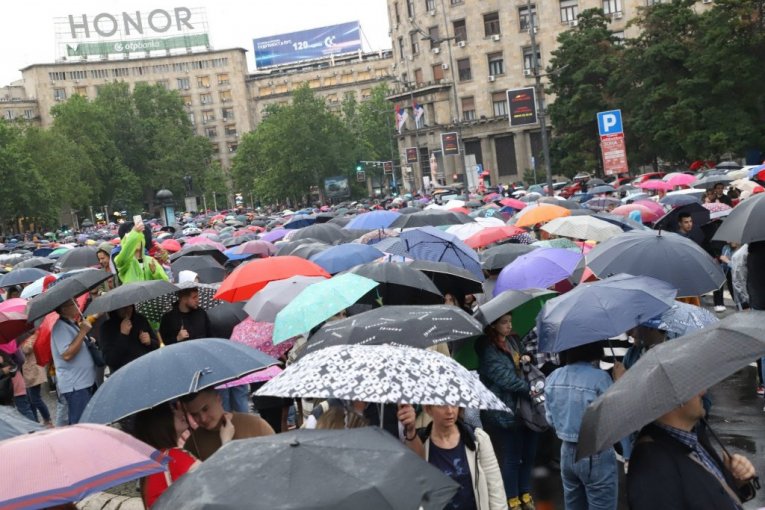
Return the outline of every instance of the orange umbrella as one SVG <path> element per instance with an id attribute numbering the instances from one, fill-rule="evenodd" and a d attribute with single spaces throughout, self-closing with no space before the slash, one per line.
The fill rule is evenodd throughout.
<path id="1" fill-rule="evenodd" d="M 298 275 L 331 277 L 326 271 L 316 264 L 308 260 L 294 256 L 281 256 L 261 259 L 256 259 L 244 265 L 238 267 L 224 280 L 214 298 L 230 302 L 245 301 L 249 299 L 271 281 L 286 279 Z"/>
<path id="2" fill-rule="evenodd" d="M 526 230 L 513 226 L 502 226 L 500 227 L 489 227 L 465 239 L 465 244 L 474 249 L 481 248 L 524 232 Z"/>
<path id="3" fill-rule="evenodd" d="M 559 217 L 570 216 L 571 212 L 569 209 L 551 204 L 539 204 L 538 206 L 525 208 L 516 215 L 517 220 L 514 226 L 521 227 L 529 227 L 541 223 L 545 223 Z"/>

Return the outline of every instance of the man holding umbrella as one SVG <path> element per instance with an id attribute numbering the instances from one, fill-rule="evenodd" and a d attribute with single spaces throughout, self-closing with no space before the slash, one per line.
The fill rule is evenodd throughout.
<path id="1" fill-rule="evenodd" d="M 168 345 L 187 340 L 211 337 L 211 326 L 206 311 L 199 307 L 199 290 L 196 283 L 188 281 L 185 285 L 180 285 L 181 289 L 178 293 L 178 300 L 169 312 L 162 316 L 160 324 L 160 335 L 164 344 Z"/>

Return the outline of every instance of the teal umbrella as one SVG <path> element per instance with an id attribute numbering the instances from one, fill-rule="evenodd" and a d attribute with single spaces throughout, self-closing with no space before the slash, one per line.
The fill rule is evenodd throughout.
<path id="1" fill-rule="evenodd" d="M 277 344 L 294 336 L 308 332 L 314 327 L 352 305 L 379 284 L 373 280 L 353 273 L 347 273 L 313 284 L 305 289 L 276 315 L 273 337 L 273 343 Z"/>

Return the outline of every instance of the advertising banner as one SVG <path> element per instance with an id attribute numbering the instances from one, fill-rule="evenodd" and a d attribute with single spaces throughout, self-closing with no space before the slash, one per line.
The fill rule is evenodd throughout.
<path id="1" fill-rule="evenodd" d="M 350 189 L 347 176 L 335 176 L 331 177 L 325 178 L 324 183 L 326 193 L 328 198 L 333 199 L 347 198 L 350 197 Z"/>
<path id="2" fill-rule="evenodd" d="M 441 133 L 441 144 L 442 154 L 446 156 L 453 155 L 457 155 L 461 152 L 459 150 L 458 133 L 456 132 L 450 132 L 446 133 Z"/>
<path id="3" fill-rule="evenodd" d="M 391 161 L 387 161 L 383 163 L 383 166 L 384 174 L 393 174 L 393 162 Z"/>
<path id="4" fill-rule="evenodd" d="M 614 175 L 625 174 L 629 172 L 624 137 L 624 133 L 620 133 L 610 136 L 601 136 L 600 142 L 604 172 L 607 175 Z"/>
<path id="5" fill-rule="evenodd" d="M 357 182 L 365 182 L 366 180 L 365 171 L 359 171 L 357 172 L 356 173 L 356 178 Z"/>
<path id="6" fill-rule="evenodd" d="M 419 159 L 418 158 L 418 149 L 415 147 L 405 148 L 406 152 L 406 160 L 407 164 L 418 163 Z"/>
<path id="7" fill-rule="evenodd" d="M 67 56 L 74 57 L 81 57 L 95 55 L 105 55 L 167 50 L 180 48 L 209 47 L 209 39 L 208 34 L 194 34 L 165 38 L 118 41 L 105 41 L 89 43 L 75 43 L 66 45 Z"/>
<path id="8" fill-rule="evenodd" d="M 256 67 L 260 68 L 285 64 L 324 57 L 334 54 L 354 52 L 362 48 L 359 22 L 355 21 L 337 25 L 254 39 L 255 59 Z"/>
<path id="9" fill-rule="evenodd" d="M 527 88 L 508 90 L 507 95 L 509 116 L 510 126 L 513 127 L 527 125 L 537 124 L 537 111 L 535 93 L 535 89 L 531 87 Z"/>

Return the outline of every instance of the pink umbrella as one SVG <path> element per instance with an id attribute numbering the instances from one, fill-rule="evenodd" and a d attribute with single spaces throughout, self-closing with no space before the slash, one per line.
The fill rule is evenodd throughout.
<path id="1" fill-rule="evenodd" d="M 641 221 L 644 223 L 651 223 L 657 221 L 661 216 L 656 214 L 655 212 L 643 205 L 634 203 L 632 204 L 622 205 L 612 210 L 610 214 L 621 216 L 628 216 L 633 211 L 638 211 L 641 215 Z"/>
<path id="2" fill-rule="evenodd" d="M 645 206 L 660 217 L 664 215 L 666 212 L 662 205 L 652 200 L 642 199 L 643 200 L 638 200 L 632 203 Z"/>
<path id="3" fill-rule="evenodd" d="M 231 253 L 238 255 L 251 254 L 263 256 L 263 257 L 276 255 L 276 248 L 272 243 L 262 240 L 253 240 L 242 244 L 232 249 Z"/>
<path id="4" fill-rule="evenodd" d="M 27 434 L 0 442 L 0 458 L 4 459 L 0 467 L 0 507 L 6 510 L 17 510 L 29 508 L 44 508 L 79 501 L 91 494 L 165 470 L 167 460 L 163 454 L 148 445 L 117 429 L 103 425 L 89 424 L 80 424 Z"/>
<path id="5" fill-rule="evenodd" d="M 257 322 L 248 317 L 233 328 L 231 337 L 232 341 L 240 343 L 256 349 L 278 359 L 288 352 L 294 344 L 296 340 L 290 340 L 274 345 L 272 340 L 274 324 L 265 322 Z M 253 383 L 267 381 L 279 374 L 283 370 L 277 366 L 273 366 L 220 386 L 220 388 L 228 388 Z"/>
<path id="6" fill-rule="evenodd" d="M 520 210 L 526 207 L 528 204 L 519 200 L 512 198 L 504 198 L 498 202 L 504 206 L 514 208 L 512 209 Z"/>
<path id="7" fill-rule="evenodd" d="M 185 244 L 188 246 L 195 245 L 206 245 L 214 247 L 222 252 L 226 249 L 224 245 L 218 242 L 213 241 L 208 238 L 200 236 L 192 237 L 187 240 Z"/>
<path id="8" fill-rule="evenodd" d="M 640 184 L 639 187 L 644 190 L 659 190 L 670 191 L 674 188 L 672 185 L 659 179 L 650 179 Z"/>
<path id="9" fill-rule="evenodd" d="M 682 186 L 690 186 L 696 180 L 696 176 L 682 173 L 678 173 L 673 175 L 668 178 L 665 177 L 667 183 L 673 187 Z"/>

